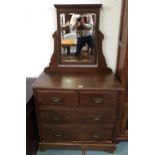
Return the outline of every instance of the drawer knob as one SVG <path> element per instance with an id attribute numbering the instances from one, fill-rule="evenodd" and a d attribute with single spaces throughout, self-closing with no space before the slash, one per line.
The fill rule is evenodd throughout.
<path id="1" fill-rule="evenodd" d="M 99 104 L 103 102 L 103 97 L 94 97 L 93 100 L 95 103 L 99 103 Z"/>
<path id="2" fill-rule="evenodd" d="M 101 121 L 102 117 L 103 116 L 94 116 L 93 119 L 95 121 Z"/>
<path id="3" fill-rule="evenodd" d="M 55 137 L 62 137 L 62 134 L 61 133 L 57 133 L 56 132 Z"/>
<path id="4" fill-rule="evenodd" d="M 56 104 L 61 104 L 61 98 L 59 97 L 51 97 L 50 99 L 51 103 Z"/>
<path id="5" fill-rule="evenodd" d="M 61 117 L 57 116 L 53 116 L 53 120 L 56 121 L 61 120 Z"/>
<path id="6" fill-rule="evenodd" d="M 99 135 L 95 133 L 94 135 L 93 133 L 93 138 L 99 138 L 100 136 Z"/>

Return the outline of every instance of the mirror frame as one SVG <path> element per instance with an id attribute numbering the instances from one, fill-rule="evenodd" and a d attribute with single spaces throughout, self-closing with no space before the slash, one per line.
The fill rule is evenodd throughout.
<path id="1" fill-rule="evenodd" d="M 70 5 L 64 4 L 66 5 L 53 5 L 55 6 L 57 11 L 57 15 L 58 25 L 57 24 L 58 29 L 53 33 L 54 43 L 54 51 L 52 54 L 50 61 L 49 66 L 45 67 L 44 70 L 45 73 L 50 74 L 54 72 L 63 73 L 101 73 L 106 72 L 110 73 L 112 72 L 111 68 L 108 67 L 102 50 L 102 42 L 104 38 L 104 36 L 99 29 L 99 25 L 100 9 L 102 5 L 103 4 L 76 4 Z M 93 65 L 88 64 L 86 65 L 72 65 L 74 64 L 66 65 L 61 65 L 60 62 L 60 56 L 61 52 L 60 47 L 60 30 L 58 26 L 59 24 L 60 26 L 60 18 L 59 20 L 60 13 L 63 13 L 67 11 L 68 12 L 73 12 L 77 13 L 82 12 L 87 13 L 89 12 L 96 13 L 96 23 L 97 21 L 96 28 L 96 40 L 95 40 L 97 43 L 97 52 L 96 57 L 97 63 Z M 80 11 L 79 9 L 80 7 Z"/>
<path id="2" fill-rule="evenodd" d="M 91 65 L 96 65 L 97 63 L 97 58 L 98 52 L 97 48 L 98 38 L 98 33 L 97 33 L 99 30 L 99 23 L 100 13 L 100 9 L 102 5 L 100 4 L 76 4 L 70 5 L 64 4 L 66 5 L 54 5 L 57 10 L 57 22 L 58 38 L 58 61 L 60 65 L 88 65 L 86 66 Z M 83 13 L 92 13 L 96 14 L 96 27 L 95 32 L 94 47 L 95 55 L 94 60 L 93 62 L 83 63 L 78 62 L 70 63 L 71 62 L 67 63 L 66 62 L 64 63 L 62 62 L 61 49 L 61 35 L 60 18 L 60 14 L 62 14 L 63 13 L 78 13 L 76 14 Z"/>

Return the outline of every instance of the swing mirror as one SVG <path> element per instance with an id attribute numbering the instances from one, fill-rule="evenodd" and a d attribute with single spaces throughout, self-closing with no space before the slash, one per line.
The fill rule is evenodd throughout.
<path id="1" fill-rule="evenodd" d="M 92 5 L 88 6 L 88 7 L 84 5 L 65 5 L 63 6 L 56 6 L 57 10 L 58 30 L 58 41 L 59 63 L 60 65 L 71 64 L 77 64 L 77 65 L 81 64 L 85 65 L 92 64 L 92 65 L 97 64 L 97 35 L 99 22 L 98 17 L 99 19 L 98 9 L 94 9 Z"/>

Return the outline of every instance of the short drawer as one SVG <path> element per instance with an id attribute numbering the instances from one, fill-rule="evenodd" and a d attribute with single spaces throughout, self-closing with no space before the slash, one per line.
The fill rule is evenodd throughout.
<path id="1" fill-rule="evenodd" d="M 100 91 L 81 91 L 79 92 L 80 96 L 80 105 L 83 106 L 97 106 L 95 107 L 102 106 L 114 106 L 117 100 L 117 93 L 112 91 L 102 91 L 104 92 Z"/>
<path id="2" fill-rule="evenodd" d="M 105 109 L 80 108 L 75 109 L 69 108 L 65 109 L 55 108 L 48 109 L 50 108 L 46 109 L 41 109 L 39 113 L 40 113 L 40 121 L 45 123 L 60 124 L 73 124 L 77 123 L 92 124 L 97 124 L 104 123 L 110 124 L 115 122 L 115 111 L 114 107 L 113 109 L 103 108 Z"/>
<path id="3" fill-rule="evenodd" d="M 74 91 L 64 91 L 48 90 L 38 90 L 37 92 L 37 96 L 39 104 L 58 106 L 64 105 L 73 106 L 77 106 L 78 104 L 78 96 L 76 92 Z"/>
<path id="4" fill-rule="evenodd" d="M 108 140 L 108 141 L 112 140 L 113 133 L 113 129 L 112 126 L 90 126 L 84 125 L 86 126 L 74 125 L 76 126 L 70 125 L 71 126 L 63 125 L 49 125 L 46 124 L 42 125 L 42 141 L 51 141 L 49 142 L 56 141 L 103 141 Z"/>

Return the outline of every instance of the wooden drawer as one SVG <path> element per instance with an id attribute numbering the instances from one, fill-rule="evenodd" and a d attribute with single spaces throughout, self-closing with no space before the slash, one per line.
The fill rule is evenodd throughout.
<path id="1" fill-rule="evenodd" d="M 97 106 L 95 107 L 102 106 L 114 106 L 116 104 L 117 98 L 117 94 L 116 92 L 108 91 L 102 91 L 104 92 L 100 91 L 81 91 L 79 92 L 80 96 L 80 105 L 83 106 Z"/>
<path id="2" fill-rule="evenodd" d="M 77 106 L 78 104 L 78 96 L 76 92 L 74 91 L 64 91 L 48 90 L 38 90 L 37 92 L 37 96 L 39 104 L 46 105 L 44 104 L 48 105 L 59 106 L 65 105 L 72 106 Z"/>
<path id="3" fill-rule="evenodd" d="M 83 123 L 93 124 L 98 123 L 106 123 L 110 124 L 115 122 L 115 109 L 110 109 L 106 108 L 102 109 L 82 108 L 78 108 L 74 109 L 70 108 L 65 109 L 63 108 L 53 108 L 47 109 L 45 108 L 40 110 L 40 121 L 45 123 L 62 124 L 66 124 Z"/>
<path id="4" fill-rule="evenodd" d="M 84 125 L 86 126 L 74 125 L 76 126 L 72 125 L 71 126 L 67 125 L 49 125 L 46 124 L 42 125 L 42 141 L 48 141 L 52 142 L 59 141 L 103 141 L 112 140 L 113 130 L 112 126 L 90 126 Z"/>

